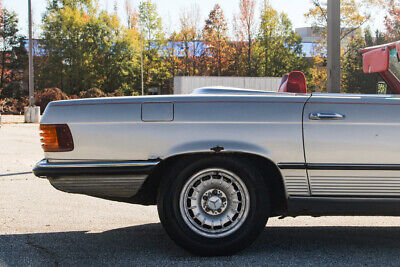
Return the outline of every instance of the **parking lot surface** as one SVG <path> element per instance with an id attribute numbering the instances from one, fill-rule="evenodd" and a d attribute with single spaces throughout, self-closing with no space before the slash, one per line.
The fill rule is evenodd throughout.
<path id="1" fill-rule="evenodd" d="M 156 208 L 113 202 L 80 195 L 68 194 L 54 190 L 46 180 L 35 178 L 31 171 L 35 163 L 43 157 L 39 141 L 38 125 L 14 124 L 4 124 L 0 131 L 0 266 L 56 266 L 107 265 L 111 266 L 130 265 L 192 265 L 196 266 L 225 265 L 252 265 L 285 266 L 312 265 L 335 266 L 354 265 L 374 266 L 378 265 L 393 266 L 400 266 L 400 218 L 390 217 L 331 217 L 315 218 L 307 217 L 279 219 L 271 219 L 261 236 L 253 246 L 237 255 L 229 257 L 204 258 L 192 256 L 175 245 L 167 236 L 158 220 Z"/>

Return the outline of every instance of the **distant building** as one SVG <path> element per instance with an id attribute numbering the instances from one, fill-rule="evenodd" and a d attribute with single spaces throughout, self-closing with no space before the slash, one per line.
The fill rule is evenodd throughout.
<path id="1" fill-rule="evenodd" d="M 313 57 L 313 53 L 315 46 L 320 40 L 320 32 L 313 27 L 303 27 L 301 28 L 297 28 L 296 27 L 295 32 L 301 36 L 302 40 L 302 47 L 306 57 L 308 58 L 312 58 Z"/>
<path id="2" fill-rule="evenodd" d="M 312 27 L 302 27 L 300 28 L 296 28 L 295 31 L 298 34 L 302 37 L 302 42 L 305 43 L 317 43 L 320 39 L 319 37 L 320 35 L 318 31 L 316 31 L 316 28 Z"/>
<path id="3" fill-rule="evenodd" d="M 46 54 L 44 49 L 41 47 L 42 45 L 43 40 L 39 39 L 34 39 L 32 40 L 33 46 L 33 56 L 44 56 Z M 26 50 L 27 51 L 29 51 L 29 40 L 24 38 L 23 43 Z"/>
<path id="4" fill-rule="evenodd" d="M 321 38 L 320 39 L 321 33 L 321 28 L 311 27 L 300 27 L 302 28 L 297 28 L 296 27 L 295 32 L 301 36 L 302 40 L 302 45 L 303 51 L 308 59 L 313 57 L 313 51 L 314 49 L 316 44 L 320 42 Z M 347 44 L 349 39 L 358 35 L 361 32 L 358 30 L 354 31 L 352 31 L 346 38 L 342 40 L 342 46 L 348 45 Z M 350 29 L 342 29 L 342 31 L 348 30 L 347 31 Z"/>

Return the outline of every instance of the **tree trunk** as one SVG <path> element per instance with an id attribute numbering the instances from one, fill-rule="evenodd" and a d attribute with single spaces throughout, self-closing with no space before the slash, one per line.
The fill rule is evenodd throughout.
<path id="1" fill-rule="evenodd" d="M 251 56 L 252 42 L 250 34 L 248 37 L 248 76 L 252 76 L 252 71 Z"/>

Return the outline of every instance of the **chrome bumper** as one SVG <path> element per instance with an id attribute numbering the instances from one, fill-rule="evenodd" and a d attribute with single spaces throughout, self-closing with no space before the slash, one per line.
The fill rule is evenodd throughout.
<path id="1" fill-rule="evenodd" d="M 114 175 L 135 174 L 150 174 L 153 169 L 160 161 L 137 161 L 115 162 L 50 162 L 46 159 L 37 163 L 32 172 L 38 177 L 53 178 L 62 176 L 81 175 L 87 175 L 110 174 Z"/>
<path id="2" fill-rule="evenodd" d="M 70 193 L 76 193 L 105 198 L 129 198 L 135 196 L 139 191 L 148 176 L 160 161 L 137 161 L 115 162 L 50 162 L 47 160 L 43 160 L 37 163 L 33 171 L 37 177 L 47 178 L 54 187 L 59 190 Z"/>

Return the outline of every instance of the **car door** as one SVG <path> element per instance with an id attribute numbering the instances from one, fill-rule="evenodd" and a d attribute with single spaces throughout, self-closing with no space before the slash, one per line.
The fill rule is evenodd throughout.
<path id="1" fill-rule="evenodd" d="M 337 95 L 317 95 L 311 96 L 304 109 L 304 142 L 306 162 L 311 194 L 315 196 L 388 197 L 400 197 L 400 99 L 395 96 Z"/>

